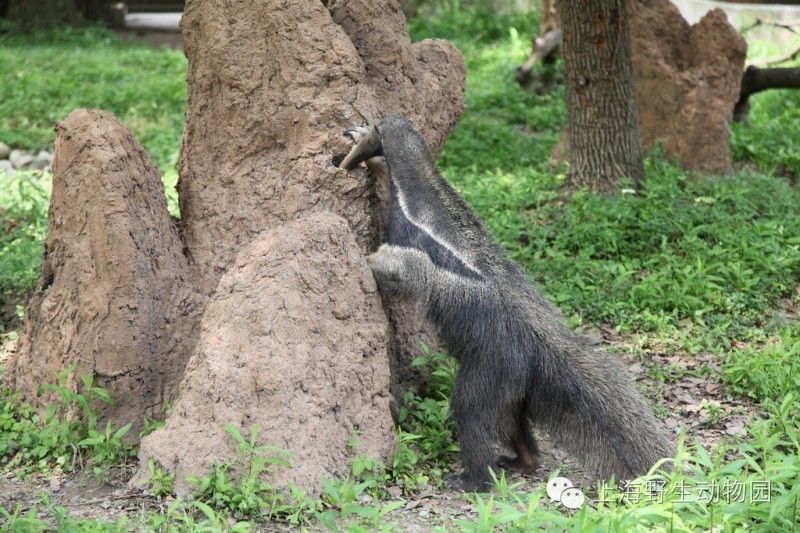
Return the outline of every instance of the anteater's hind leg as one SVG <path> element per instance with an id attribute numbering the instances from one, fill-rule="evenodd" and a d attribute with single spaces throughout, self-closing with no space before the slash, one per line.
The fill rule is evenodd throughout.
<path id="1" fill-rule="evenodd" d="M 495 443 L 499 437 L 512 434 L 516 425 L 514 412 L 506 395 L 507 390 L 501 384 L 507 374 L 500 369 L 494 368 L 494 374 L 484 368 L 472 366 L 467 361 L 462 363 L 451 399 L 451 408 L 456 425 L 461 452 L 463 470 L 461 474 L 448 476 L 445 480 L 449 487 L 456 490 L 471 491 L 483 491 L 487 489 L 490 481 L 490 468 L 496 467 Z"/>
<path id="2" fill-rule="evenodd" d="M 505 470 L 531 474 L 540 466 L 539 450 L 535 439 L 532 434 L 529 420 L 525 412 L 524 408 L 520 408 L 517 413 L 515 419 L 515 430 L 511 436 L 510 441 L 511 446 L 516 454 L 516 457 L 501 456 L 496 463 Z"/>

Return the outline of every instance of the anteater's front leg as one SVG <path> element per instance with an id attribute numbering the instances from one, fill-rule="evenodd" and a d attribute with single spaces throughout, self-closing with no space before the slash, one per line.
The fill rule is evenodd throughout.
<path id="1" fill-rule="evenodd" d="M 383 244 L 376 252 L 367 257 L 367 262 L 371 269 L 382 294 L 398 296 L 409 299 L 418 300 L 423 299 L 428 292 L 428 283 L 432 265 L 429 258 L 422 252 L 416 249 Z"/>

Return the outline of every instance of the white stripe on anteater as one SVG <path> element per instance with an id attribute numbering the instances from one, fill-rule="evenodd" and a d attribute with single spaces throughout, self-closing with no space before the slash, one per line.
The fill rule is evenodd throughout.
<path id="1" fill-rule="evenodd" d="M 413 225 L 422 231 L 437 243 L 448 251 L 462 263 L 465 267 L 473 272 L 479 277 L 483 277 L 483 273 L 454 248 L 451 244 L 436 235 L 427 225 L 422 222 L 415 220 L 411 214 L 401 187 L 397 184 L 397 189 L 398 203 L 405 218 Z"/>

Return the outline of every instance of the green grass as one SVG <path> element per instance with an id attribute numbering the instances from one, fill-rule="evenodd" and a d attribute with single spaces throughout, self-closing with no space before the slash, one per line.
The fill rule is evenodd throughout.
<path id="1" fill-rule="evenodd" d="M 769 90 L 752 95 L 749 100 L 751 104 L 748 124 L 736 123 L 732 125 L 731 151 L 735 162 L 742 164 L 755 164 L 762 173 L 786 177 L 795 182 L 800 175 L 800 154 L 797 149 L 798 134 L 797 129 L 790 126 L 800 120 L 800 93 L 795 90 Z M 773 40 L 749 42 L 747 64 L 763 65 L 765 60 L 786 56 L 788 51 L 796 49 L 800 44 L 800 35 L 790 33 L 784 28 L 775 27 L 770 29 L 775 35 Z M 772 66 L 785 67 L 800 67 L 800 58 Z"/>
<path id="2" fill-rule="evenodd" d="M 790 393 L 800 391 L 800 325 L 796 321 L 762 343 L 737 348 L 728 355 L 723 364 L 723 374 L 729 385 L 729 389 L 739 395 L 753 398 L 760 401 L 779 401 Z"/>
<path id="3" fill-rule="evenodd" d="M 798 128 L 794 127 L 800 120 L 800 91 L 778 90 L 771 90 L 751 96 L 751 109 L 749 115 L 750 124 L 734 123 L 732 127 L 733 133 L 731 141 L 732 154 L 735 161 L 745 163 L 755 163 L 762 173 L 788 177 L 795 181 L 800 177 L 800 150 L 798 150 Z M 799 62 L 785 66 L 800 66 Z"/>
<path id="4" fill-rule="evenodd" d="M 536 14 L 499 15 L 484 9 L 466 13 L 445 0 L 436 15 L 410 21 L 413 38 L 446 37 L 460 47 L 468 64 L 467 109 L 437 160 L 442 170 L 485 220 L 495 236 L 575 323 L 612 326 L 641 338 L 655 337 L 669 353 L 713 352 L 721 368 L 719 376 L 697 375 L 722 382 L 728 395 L 760 401 L 760 418 L 750 425 L 745 438 L 709 449 L 687 442 L 677 459 L 687 468 L 643 478 L 669 491 L 657 500 L 635 492 L 571 513 L 542 499 L 540 492 L 523 493 L 500 478 L 496 495 L 469 496 L 478 519 L 458 522 L 462 530 L 629 531 L 660 527 L 677 531 L 789 530 L 800 527 L 800 397 L 800 333 L 795 316 L 800 276 L 800 195 L 793 183 L 800 173 L 798 115 L 800 92 L 770 91 L 752 97 L 751 124 L 733 126 L 731 145 L 738 172 L 726 177 L 692 176 L 669 163 L 657 150 L 647 157 L 645 182 L 637 192 L 613 198 L 580 192 L 566 196 L 558 190 L 567 168 L 548 161 L 566 118 L 561 87 L 544 96 L 522 92 L 513 80 L 513 69 L 527 57 L 530 31 L 538 26 Z M 115 530 L 135 528 L 189 531 L 226 528 L 246 530 L 267 514 L 296 527 L 310 524 L 336 531 L 392 529 L 398 500 L 386 488 L 394 486 L 406 497 L 417 498 L 422 487 L 437 487 L 458 453 L 446 401 L 455 371 L 449 357 L 428 352 L 416 363 L 433 364 L 434 379 L 425 394 L 408 393 L 400 411 L 399 447 L 390 468 L 357 456 L 350 478 L 326 482 L 323 495 L 316 499 L 295 491 L 280 495 L 253 475 L 234 482 L 230 471 L 267 469 L 275 454 L 255 455 L 256 443 L 232 432 L 249 464 L 221 465 L 198 481 L 198 495 L 131 523 L 78 523 L 54 505 L 42 501 L 40 515 L 19 509 L 1 509 L 6 521 L 34 531 L 52 527 Z M 28 38 L 0 36 L 0 65 L 9 75 L 0 79 L 0 141 L 33 150 L 53 143 L 53 124 L 77 106 L 110 109 L 134 132 L 173 184 L 183 118 L 185 61 L 181 53 L 119 44 L 109 33 L 92 28 Z M 0 401 L 0 453 L 18 469 L 41 470 L 53 462 L 71 465 L 75 448 L 90 457 L 112 458 L 122 450 L 111 429 L 65 425 L 55 410 L 50 418 L 18 404 L 7 391 Z M 46 223 L 48 177 L 28 172 L 12 179 L 0 175 L 0 298 L 17 299 L 35 284 Z M 769 481 L 769 501 L 676 501 L 676 487 L 705 484 L 751 485 Z M 173 479 L 156 464 L 150 464 L 153 494 L 169 496 Z"/>
<path id="5" fill-rule="evenodd" d="M 744 336 L 747 329 L 770 326 L 770 314 L 783 298 L 791 297 L 800 277 L 800 216 L 797 191 L 782 179 L 760 175 L 742 174 L 708 180 L 688 180 L 682 172 L 652 159 L 648 167 L 650 173 L 639 194 L 612 198 L 578 193 L 564 206 L 549 203 L 536 210 L 528 225 L 520 230 L 517 241 L 531 244 L 514 250 L 521 262 L 528 262 L 533 273 L 568 313 L 580 313 L 591 322 L 616 324 L 626 330 L 652 330 L 666 326 L 677 326 L 682 320 L 691 319 L 714 332 L 713 342 Z"/>
<path id="6" fill-rule="evenodd" d="M 101 109 L 113 112 L 143 145 L 163 172 L 176 163 L 183 125 L 186 90 L 184 81 L 186 65 L 185 57 L 180 51 L 149 48 L 124 44 L 111 33 L 96 27 L 74 30 L 65 30 L 32 36 L 0 35 L 0 69 L 4 74 L 0 79 L 0 140 L 13 147 L 28 149 L 52 148 L 55 137 L 54 126 L 76 108 L 84 107 Z"/>
<path id="7" fill-rule="evenodd" d="M 126 45 L 109 31 L 95 27 L 73 30 L 63 30 L 31 36 L 0 34 L 0 111 L 0 140 L 13 148 L 28 150 L 52 149 L 55 138 L 54 126 L 76 108 L 85 107 L 112 111 L 144 146 L 165 176 L 171 214 L 178 215 L 177 198 L 174 188 L 177 178 L 176 167 L 183 125 L 186 93 L 185 82 L 186 59 L 180 51 Z M 49 198 L 49 175 L 26 173 L 13 177 L 0 173 L 0 306 L 11 305 L 31 291 L 37 279 L 46 229 L 46 215 Z"/>
<path id="8" fill-rule="evenodd" d="M 44 239 L 46 235 L 50 180 L 32 173 L 21 173 L 12 177 L 0 172 L 0 306 L 18 304 L 22 304 L 22 298 L 32 290 L 38 277 Z M 0 324 L 0 333 L 4 332 Z"/>

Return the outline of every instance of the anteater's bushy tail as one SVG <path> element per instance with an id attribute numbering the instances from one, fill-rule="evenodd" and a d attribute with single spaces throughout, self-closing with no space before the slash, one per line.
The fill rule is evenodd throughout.
<path id="1" fill-rule="evenodd" d="M 629 379 L 625 371 L 614 356 L 594 346 L 585 338 L 568 331 L 549 353 L 548 362 L 555 374 L 531 399 L 530 411 L 534 422 L 544 426 L 558 444 L 581 459 L 589 470 L 606 479 L 614 475 L 618 479 L 629 479 L 647 473 L 659 459 L 673 457 L 676 452 L 673 442 Z M 665 462 L 665 469 L 669 470 L 670 464 Z M 562 400 L 553 402 L 552 397 Z"/>

